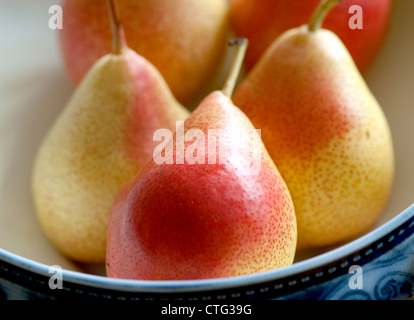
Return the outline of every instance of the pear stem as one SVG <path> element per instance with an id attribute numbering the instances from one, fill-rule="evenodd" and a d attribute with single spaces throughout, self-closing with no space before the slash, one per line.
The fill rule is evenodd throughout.
<path id="1" fill-rule="evenodd" d="M 308 29 L 310 32 L 314 32 L 320 29 L 323 23 L 323 22 L 327 15 L 333 7 L 334 7 L 339 3 L 343 1 L 341 0 L 322 0 L 320 4 L 315 11 L 308 26 Z"/>
<path id="2" fill-rule="evenodd" d="M 237 50 L 230 70 L 222 91 L 229 99 L 232 95 L 238 79 L 243 62 L 248 45 L 248 40 L 245 38 L 234 38 L 229 41 L 229 46 L 237 45 Z"/>
<path id="3" fill-rule="evenodd" d="M 118 8 L 116 4 L 116 0 L 107 0 L 107 2 L 109 9 L 111 26 L 112 34 L 112 53 L 115 54 L 121 54 L 123 45 L 122 36 L 123 38 L 122 31 L 122 26 L 120 22 L 119 13 Z"/>

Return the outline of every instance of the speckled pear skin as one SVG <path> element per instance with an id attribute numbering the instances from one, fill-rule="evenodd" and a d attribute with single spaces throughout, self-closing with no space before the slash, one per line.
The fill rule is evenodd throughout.
<path id="1" fill-rule="evenodd" d="M 383 111 L 361 76 L 348 52 L 337 36 L 329 31 L 322 29 L 312 33 L 308 31 L 307 25 L 285 33 L 273 43 L 259 62 L 234 93 L 234 101 L 248 116 L 257 129 L 261 129 L 264 143 L 290 190 L 294 202 L 298 226 L 298 250 L 332 244 L 351 239 L 368 229 L 383 211 L 389 197 L 394 173 L 394 157 L 391 133 Z"/>
<path id="2" fill-rule="evenodd" d="M 39 221 L 48 237 L 60 251 L 72 259 L 82 262 L 92 263 L 105 262 L 107 220 L 113 203 L 121 188 L 151 160 L 154 147 L 153 136 L 154 131 L 160 128 L 175 129 L 176 121 L 184 121 L 189 114 L 173 97 L 159 72 L 146 60 L 128 48 L 124 48 L 121 55 L 109 54 L 101 58 L 92 68 L 79 86 L 45 138 L 38 151 L 33 172 L 32 188 L 34 201 Z"/>
<path id="3" fill-rule="evenodd" d="M 159 164 L 152 162 L 121 191 L 111 212 L 108 229 L 106 273 L 108 277 L 149 280 L 175 280 L 221 278 L 255 273 L 289 265 L 293 262 L 296 245 L 296 222 L 292 200 L 284 182 L 260 139 L 260 170 L 252 172 L 248 164 L 253 160 L 250 154 L 252 139 L 235 155 L 226 157 L 221 163 L 189 164 Z M 207 137 L 208 129 L 223 129 L 224 144 L 232 143 L 236 131 L 242 139 L 249 139 L 248 131 L 257 134 L 250 121 L 220 90 L 207 96 L 185 122 L 184 127 L 186 133 L 195 128 L 202 130 Z M 175 159 L 182 149 L 178 147 L 171 149 Z M 192 142 L 186 141 L 185 150 Z"/>

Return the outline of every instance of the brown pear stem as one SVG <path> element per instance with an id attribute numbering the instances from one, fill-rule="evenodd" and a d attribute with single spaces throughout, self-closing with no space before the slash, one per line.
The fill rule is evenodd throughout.
<path id="1" fill-rule="evenodd" d="M 343 1 L 341 0 L 322 0 L 320 4 L 315 11 L 308 26 L 308 29 L 310 32 L 314 32 L 320 29 L 323 23 L 323 22 L 327 15 L 333 7 L 334 7 L 339 3 Z"/>
<path id="2" fill-rule="evenodd" d="M 243 62 L 248 45 L 248 40 L 244 38 L 234 38 L 229 41 L 229 45 L 232 46 L 237 45 L 237 50 L 230 70 L 222 91 L 229 99 L 232 95 L 237 82 Z"/>
<path id="3" fill-rule="evenodd" d="M 116 4 L 116 0 L 107 0 L 108 7 L 109 9 L 111 26 L 112 34 L 112 53 L 115 54 L 120 54 L 122 50 L 123 45 L 123 41 L 122 28 L 120 21 L 118 8 Z"/>

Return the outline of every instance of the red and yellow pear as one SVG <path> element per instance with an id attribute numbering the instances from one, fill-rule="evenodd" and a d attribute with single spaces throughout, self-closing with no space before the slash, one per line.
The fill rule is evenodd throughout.
<path id="1" fill-rule="evenodd" d="M 345 46 L 333 32 L 321 28 L 323 18 L 339 0 L 324 0 L 315 13 L 311 23 L 285 32 L 273 43 L 235 92 L 233 100 L 246 114 L 255 126 L 262 130 L 262 139 L 288 187 L 294 203 L 298 227 L 298 249 L 330 245 L 353 238 L 371 227 L 384 209 L 391 190 L 394 171 L 394 157 L 391 133 L 384 112 L 364 81 Z"/>
<path id="2" fill-rule="evenodd" d="M 296 223 L 293 204 L 288 190 L 276 167 L 267 152 L 256 130 L 247 117 L 230 100 L 247 42 L 238 39 L 239 49 L 225 89 L 209 94 L 176 132 L 160 156 L 155 158 L 142 172 L 130 181 L 120 193 L 111 212 L 108 229 L 106 272 L 109 277 L 148 280 L 174 280 L 220 278 L 256 273 L 290 265 L 294 259 L 296 243 Z M 217 130 L 219 143 L 215 144 L 217 136 L 210 136 L 212 130 Z M 174 162 L 160 161 L 171 158 Z"/>

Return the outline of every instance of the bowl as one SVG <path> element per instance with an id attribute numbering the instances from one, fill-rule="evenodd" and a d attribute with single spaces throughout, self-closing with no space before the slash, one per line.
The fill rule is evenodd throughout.
<path id="1" fill-rule="evenodd" d="M 0 136 L 0 299 L 105 299 L 118 300 L 183 299 L 187 300 L 262 299 L 406 299 L 414 296 L 414 133 L 411 128 L 414 117 L 414 44 L 410 36 L 414 31 L 414 22 L 410 15 L 414 10 L 414 2 L 407 0 L 395 1 L 389 33 L 382 49 L 373 66 L 364 76 L 369 86 L 381 105 L 389 121 L 394 141 L 396 160 L 396 175 L 389 203 L 376 224 L 364 234 L 348 242 L 334 246 L 299 252 L 292 266 L 262 273 L 230 278 L 187 281 L 142 281 L 105 278 L 104 265 L 81 265 L 65 258 L 46 239 L 37 221 L 31 197 L 30 180 L 34 156 L 42 139 L 74 90 L 62 66 L 56 31 L 49 28 L 49 7 L 60 2 L 51 0 L 34 1 L 26 0 L 2 0 L 0 7 Z"/>

